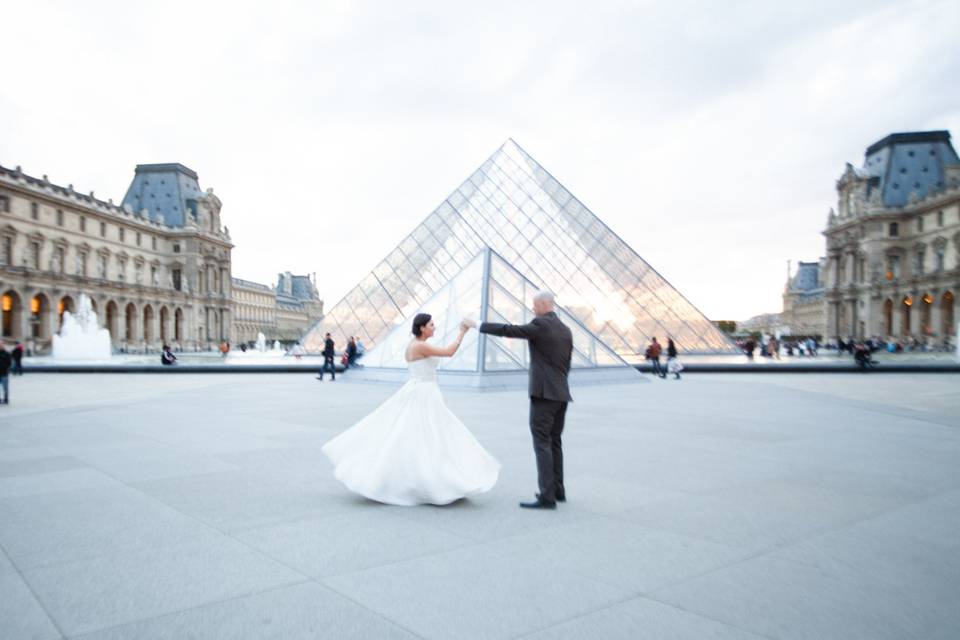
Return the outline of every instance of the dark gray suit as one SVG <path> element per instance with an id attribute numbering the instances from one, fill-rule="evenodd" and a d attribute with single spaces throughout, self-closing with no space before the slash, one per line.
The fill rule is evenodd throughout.
<path id="1" fill-rule="evenodd" d="M 523 325 L 484 323 L 479 328 L 480 332 L 503 337 L 524 339 L 528 341 L 530 353 L 529 394 L 531 400 L 530 423 L 537 463 L 540 501 L 553 504 L 558 497 L 564 498 L 562 435 L 567 405 L 572 399 L 569 392 L 568 380 L 572 350 L 572 335 L 570 329 L 562 323 L 554 311 L 534 318 L 530 323 Z"/>

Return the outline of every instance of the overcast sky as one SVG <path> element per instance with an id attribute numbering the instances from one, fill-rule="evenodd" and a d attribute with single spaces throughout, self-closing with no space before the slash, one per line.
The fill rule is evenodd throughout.
<path id="1" fill-rule="evenodd" d="M 138 163 L 181 162 L 198 172 L 202 188 L 213 187 L 224 204 L 223 217 L 235 241 L 233 275 L 272 284 L 280 271 L 314 272 L 329 308 L 507 138 L 511 136 L 711 319 L 739 319 L 780 308 L 787 260 L 815 260 L 823 253 L 822 231 L 845 161 L 860 165 L 865 147 L 893 131 L 947 129 L 960 136 L 960 1 L 789 2 L 413 2 L 162 2 L 63 2 L 2 0 L 4 64 L 0 77 L 0 163 L 120 202 Z"/>

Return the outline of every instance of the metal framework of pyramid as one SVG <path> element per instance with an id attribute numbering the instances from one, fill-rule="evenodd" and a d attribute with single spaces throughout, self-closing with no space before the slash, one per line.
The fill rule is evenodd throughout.
<path id="1" fill-rule="evenodd" d="M 431 314 L 436 328 L 432 342 L 438 346 L 452 343 L 458 334 L 460 321 L 467 318 L 482 322 L 524 324 L 533 320 L 532 303 L 538 287 L 487 246 L 457 274 L 432 295 L 423 305 L 422 310 Z M 479 387 L 509 387 L 526 385 L 529 354 L 525 340 L 503 338 L 469 331 L 454 357 L 442 359 L 439 368 L 440 382 Z M 571 330 L 573 341 L 571 364 L 574 382 L 636 381 L 638 374 L 632 367 L 578 322 L 569 312 L 558 306 L 555 312 Z M 411 333 L 412 315 L 396 326 L 363 357 L 363 369 L 351 370 L 351 378 L 386 381 L 400 380 L 406 377 L 406 351 L 413 338 Z"/>
<path id="2" fill-rule="evenodd" d="M 611 351 L 629 362 L 641 359 L 652 337 L 672 338 L 682 352 L 735 352 L 733 343 L 631 248 L 511 139 L 506 142 L 309 331 L 303 342 L 308 351 L 322 350 L 324 333 L 330 331 L 340 343 L 348 336 L 359 336 L 367 346 L 369 362 L 370 348 L 386 340 L 395 327 L 425 308 L 426 303 L 489 248 L 534 287 L 553 291 L 567 313 Z"/>
<path id="3" fill-rule="evenodd" d="M 523 324 L 532 320 L 532 299 L 538 288 L 491 249 L 487 248 L 474 257 L 464 269 L 436 292 L 424 303 L 423 310 L 432 315 L 436 330 L 433 341 L 437 345 L 450 344 L 458 334 L 460 321 L 467 318 L 482 322 Z M 455 357 L 443 360 L 440 370 L 466 372 L 524 370 L 528 369 L 528 352 L 524 341 L 501 338 L 469 331 Z M 610 366 L 619 367 L 630 365 L 593 335 L 562 307 L 557 308 L 560 319 L 572 330 L 574 342 L 572 367 L 584 368 Z M 412 339 L 410 317 L 396 327 L 363 358 L 364 367 L 406 368 L 405 353 Z"/>

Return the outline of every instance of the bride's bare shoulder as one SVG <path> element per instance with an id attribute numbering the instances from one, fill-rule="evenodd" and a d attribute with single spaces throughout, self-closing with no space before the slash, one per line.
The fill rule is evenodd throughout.
<path id="1" fill-rule="evenodd" d="M 405 353 L 405 360 L 409 363 L 423 358 L 424 357 L 421 346 L 425 343 L 417 340 L 412 340 L 408 346 Z"/>

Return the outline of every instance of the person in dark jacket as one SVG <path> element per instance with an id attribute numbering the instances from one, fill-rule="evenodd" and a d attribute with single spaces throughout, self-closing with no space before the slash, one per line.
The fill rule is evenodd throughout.
<path id="1" fill-rule="evenodd" d="M 324 364 L 316 378 L 323 382 L 324 371 L 329 370 L 331 374 L 331 381 L 335 381 L 336 367 L 334 359 L 335 357 L 335 343 L 331 336 L 332 335 L 328 332 L 325 337 L 324 348 L 322 352 L 324 359 Z"/>
<path id="2" fill-rule="evenodd" d="M 163 345 L 162 349 L 161 358 L 161 363 L 164 365 L 172 365 L 176 364 L 177 360 L 176 356 L 172 352 L 170 345 Z"/>
<path id="3" fill-rule="evenodd" d="M 16 375 L 22 375 L 22 358 L 24 354 L 24 345 L 19 341 L 17 341 L 11 353 L 12 361 L 12 365 L 11 374 Z"/>
<path id="4" fill-rule="evenodd" d="M 3 340 L 0 340 L 0 390 L 2 390 L 3 396 L 0 403 L 5 404 L 9 404 L 9 377 L 12 360 L 11 354 L 7 351 Z"/>
<path id="5" fill-rule="evenodd" d="M 353 336 L 351 336 L 348 342 L 347 347 L 347 366 L 349 367 L 354 366 L 357 356 L 357 348 L 356 343 Z"/>
<path id="6" fill-rule="evenodd" d="M 533 296 L 533 309 L 536 316 L 529 324 L 521 325 L 482 323 L 478 331 L 491 335 L 528 340 L 530 355 L 529 382 L 530 412 L 530 424 L 537 464 L 539 492 L 534 502 L 520 502 L 522 508 L 556 509 L 556 501 L 566 502 L 563 472 L 562 433 L 564 428 L 567 405 L 571 400 L 568 382 L 572 353 L 572 333 L 556 314 L 553 293 L 542 291 Z"/>

